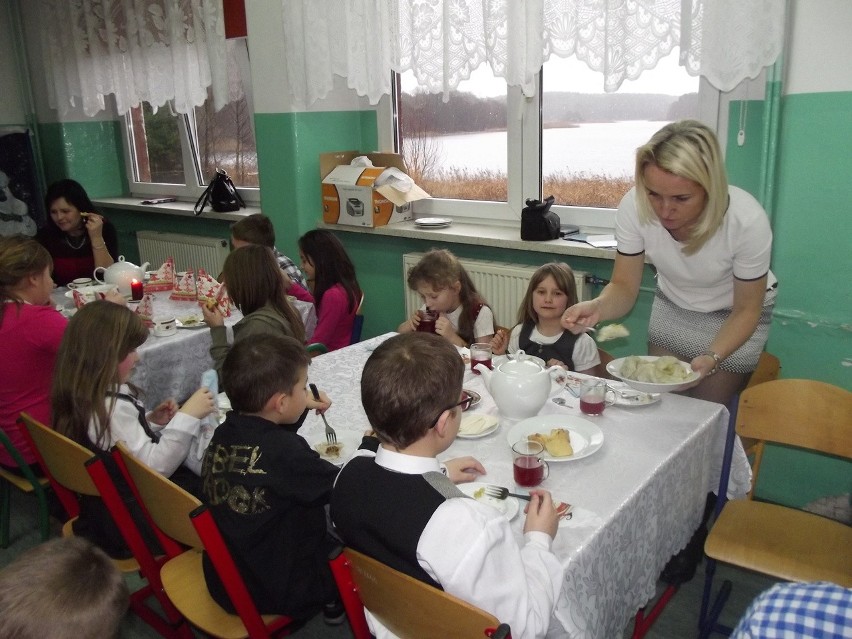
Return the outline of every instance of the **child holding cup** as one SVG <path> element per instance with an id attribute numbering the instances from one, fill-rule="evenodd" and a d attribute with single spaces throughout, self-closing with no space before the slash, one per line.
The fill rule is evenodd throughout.
<path id="1" fill-rule="evenodd" d="M 398 332 L 403 333 L 415 331 L 436 333 L 454 345 L 465 347 L 474 342 L 489 343 L 494 334 L 494 315 L 487 302 L 478 292 L 470 277 L 459 261 L 451 252 L 441 249 L 432 249 L 409 272 L 407 280 L 408 286 L 419 294 L 425 305 L 399 326 Z"/>

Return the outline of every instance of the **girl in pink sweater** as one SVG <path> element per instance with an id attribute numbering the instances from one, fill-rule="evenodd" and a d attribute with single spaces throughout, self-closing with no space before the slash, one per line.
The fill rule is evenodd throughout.
<path id="1" fill-rule="evenodd" d="M 301 265 L 315 300 L 318 320 L 314 334 L 308 343 L 321 343 L 327 347 L 329 351 L 336 350 L 350 344 L 354 319 L 362 299 L 362 292 L 356 278 L 354 266 L 338 238 L 327 230 L 312 230 L 302 236 L 298 241 Z"/>

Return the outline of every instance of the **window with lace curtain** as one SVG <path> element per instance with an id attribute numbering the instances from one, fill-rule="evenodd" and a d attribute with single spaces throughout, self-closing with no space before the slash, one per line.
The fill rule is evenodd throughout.
<path id="1" fill-rule="evenodd" d="M 186 114 L 176 114 L 168 104 L 155 111 L 146 103 L 130 109 L 125 116 L 127 150 L 132 194 L 143 195 L 154 193 L 192 196 L 200 193 L 217 168 L 224 169 L 240 189 L 245 200 L 259 201 L 258 189 L 259 185 L 256 144 L 250 98 L 250 79 L 242 76 L 248 71 L 245 37 L 227 40 L 230 74 L 236 76 L 230 81 L 239 83 L 242 90 L 218 112 L 209 91 L 207 102 Z"/>

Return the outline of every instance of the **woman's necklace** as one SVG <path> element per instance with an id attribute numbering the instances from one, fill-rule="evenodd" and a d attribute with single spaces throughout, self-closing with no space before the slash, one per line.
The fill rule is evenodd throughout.
<path id="1" fill-rule="evenodd" d="M 76 245 L 71 242 L 70 238 L 67 234 L 64 236 L 64 240 L 68 246 L 74 250 L 79 250 L 85 245 L 86 241 L 86 234 L 84 233 L 81 237 L 79 244 Z"/>

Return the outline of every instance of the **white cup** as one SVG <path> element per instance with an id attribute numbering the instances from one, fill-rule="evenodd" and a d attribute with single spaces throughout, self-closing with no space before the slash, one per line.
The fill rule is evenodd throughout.
<path id="1" fill-rule="evenodd" d="M 167 318 L 158 318 L 154 320 L 153 327 L 154 335 L 160 337 L 170 336 L 177 333 L 177 328 L 176 319 L 172 316 Z"/>
<path id="2" fill-rule="evenodd" d="M 67 284 L 68 289 L 76 289 L 93 285 L 93 280 L 90 278 L 77 278 Z"/>

